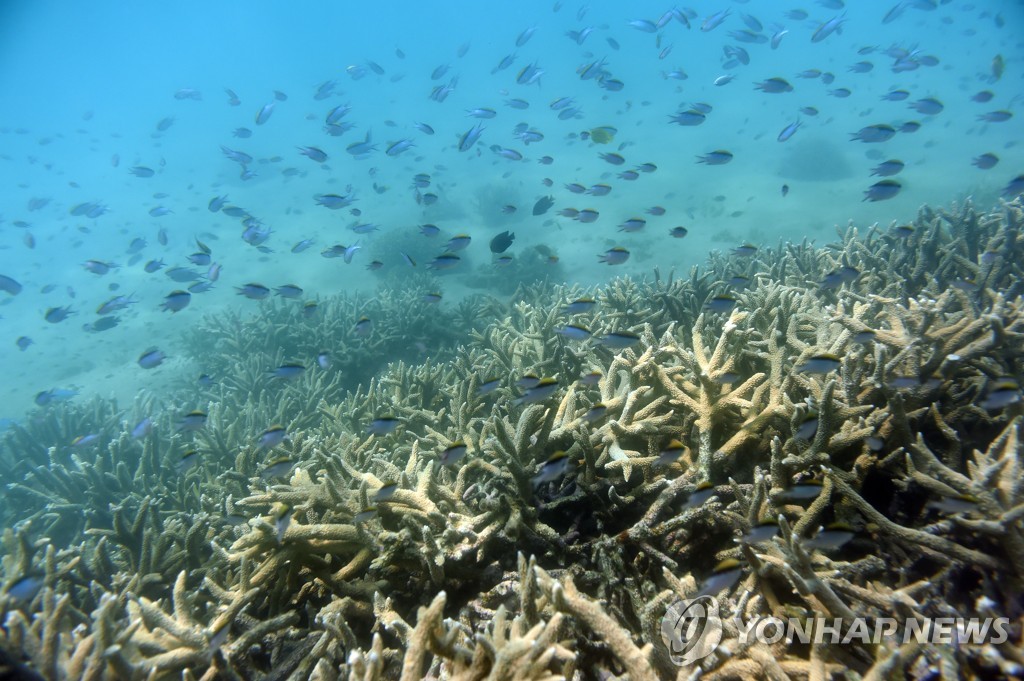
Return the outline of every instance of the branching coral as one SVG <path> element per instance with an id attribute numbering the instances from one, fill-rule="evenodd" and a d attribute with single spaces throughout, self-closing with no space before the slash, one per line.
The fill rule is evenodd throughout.
<path id="1" fill-rule="evenodd" d="M 51 678 L 350 678 L 550 679 L 603 674 L 642 678 L 878 678 L 962 669 L 974 676 L 1013 674 L 1024 664 L 1018 641 L 961 645 L 950 651 L 933 644 L 832 645 L 757 642 L 726 621 L 721 646 L 691 668 L 676 668 L 662 639 L 662 619 L 671 604 L 706 589 L 719 560 L 741 561 L 716 596 L 724 614 L 745 617 L 891 617 L 902 623 L 946 616 L 1016 616 L 1024 551 L 1020 388 L 1024 339 L 1019 283 L 1024 211 L 1016 202 L 984 215 L 969 205 L 919 212 L 912 229 L 843 228 L 836 243 L 819 248 L 808 242 L 761 249 L 741 260 L 718 253 L 686 278 L 619 279 L 595 290 L 545 283 L 519 287 L 509 303 L 476 295 L 455 306 L 419 305 L 427 278 L 371 295 L 320 300 L 315 317 L 284 301 L 262 306 L 250 317 L 210 317 L 194 328 L 207 350 L 193 358 L 217 379 L 200 393 L 176 391 L 159 404 L 145 396 L 123 414 L 111 401 L 54 403 L 0 440 L 0 465 L 11 482 L 0 508 L 12 527 L 3 536 L 2 642 Z M 826 547 L 818 529 L 838 521 L 852 527 L 844 541 Z M 529 374 L 554 379 L 550 395 L 529 394 Z M 267 374 L 290 361 L 306 368 L 290 381 Z M 598 311 L 567 314 L 566 304 L 592 296 Z M 628 348 L 607 347 L 612 331 L 638 335 Z M 594 338 L 574 341 L 564 334 L 568 323 L 588 327 Z M 259 438 L 280 423 L 288 438 L 266 446 Z M 180 417 L 195 408 L 207 414 L 201 425 L 184 427 Z M 373 332 L 361 338 L 352 327 L 363 314 L 373 319 Z M 336 363 L 325 369 L 313 363 L 323 349 Z M 154 428 L 134 429 L 145 415 Z"/>

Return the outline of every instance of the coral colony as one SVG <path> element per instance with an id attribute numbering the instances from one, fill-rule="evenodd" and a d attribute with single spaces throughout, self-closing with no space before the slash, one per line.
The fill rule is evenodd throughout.
<path id="1" fill-rule="evenodd" d="M 11 664 L 50 679 L 754 679 L 1000 678 L 1022 673 L 1020 637 L 1024 559 L 1021 374 L 1024 355 L 1024 208 L 1018 199 L 986 214 L 969 205 L 920 212 L 913 224 L 843 229 L 833 244 L 743 245 L 680 278 L 618 279 L 599 289 L 537 283 L 520 286 L 510 306 L 482 294 L 456 304 L 421 299 L 439 287 L 427 277 L 369 296 L 330 296 L 311 310 L 285 300 L 269 301 L 250 317 L 209 316 L 191 332 L 192 362 L 209 380 L 159 399 L 146 395 L 125 409 L 108 400 L 51 401 L 1 439 L 3 546 L 0 642 Z M 669 606 L 698 595 L 714 596 L 725 617 L 924 619 L 1006 617 L 1014 624 L 1005 642 L 755 642 L 726 624 L 721 642 L 701 660 L 678 667 L 660 634 Z"/>

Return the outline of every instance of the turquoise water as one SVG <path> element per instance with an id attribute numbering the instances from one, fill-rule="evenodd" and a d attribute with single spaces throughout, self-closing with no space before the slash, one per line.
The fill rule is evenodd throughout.
<path id="1" fill-rule="evenodd" d="M 470 663 L 483 675 L 506 634 L 509 667 L 546 655 L 531 671 L 581 678 L 677 678 L 670 600 L 693 595 L 721 598 L 726 610 L 804 614 L 1020 616 L 1020 313 L 1020 203 L 999 207 L 1024 189 L 1021 133 L 1023 2 L 707 2 L 675 8 L 653 3 L 68 3 L 0 3 L 0 372 L 0 468 L 0 677 L 9 656 L 53 678 L 202 678 L 333 678 L 381 662 L 391 678 L 425 673 L 410 626 L 447 632 L 425 668 L 437 679 Z M 934 663 L 1018 677 L 1020 653 L 962 644 L 930 645 L 895 663 L 909 679 Z M 859 648 L 848 656 L 781 645 L 770 654 L 798 676 L 817 657 L 851 678 L 889 666 L 886 647 Z M 722 663 L 766 662 L 765 648 Z"/>
<path id="2" fill-rule="evenodd" d="M 593 285 L 620 274 L 647 275 L 654 269 L 685 271 L 714 249 L 808 238 L 820 244 L 833 239 L 836 226 L 907 221 L 920 206 L 971 196 L 989 206 L 1024 166 L 1019 114 L 1003 122 L 978 121 L 980 113 L 1016 110 L 1021 92 L 1021 2 L 913 2 L 886 24 L 887 3 L 805 3 L 806 19 L 789 18 L 796 6 L 765 2 L 701 3 L 680 8 L 692 28 L 670 15 L 654 34 L 630 26 L 630 20 L 658 21 L 669 7 L 656 3 L 384 3 L 116 3 L 6 2 L 0 10 L 1 174 L 6 189 L 0 202 L 0 272 L 24 285 L 19 296 L 2 295 L 1 417 L 22 419 L 41 390 L 68 389 L 129 399 L 143 388 L 159 393 L 175 376 L 177 340 L 205 314 L 253 310 L 259 303 L 236 296 L 235 286 L 298 284 L 307 299 L 343 291 L 369 291 L 404 274 L 406 249 L 422 269 L 455 233 L 473 236 L 458 268 L 444 273 L 446 304 L 474 290 L 473 272 L 494 267 L 487 242 L 506 228 L 517 236 L 507 254 L 521 260 L 542 244 L 559 259 L 550 269 L 521 274 Z M 176 315 L 159 310 L 165 295 L 186 286 L 167 279 L 167 268 L 187 265 L 199 238 L 222 269 L 218 282 Z M 207 210 L 209 200 L 222 195 L 273 230 L 262 251 L 242 241 L 240 219 Z M 898 196 L 879 202 L 863 202 L 873 167 L 889 158 L 904 162 Z M 900 125 L 919 120 L 921 129 L 873 145 L 850 140 L 851 134 L 870 124 Z M 122 293 L 138 301 L 118 313 L 118 326 L 89 334 L 99 304 Z M 748 29 L 744 13 L 761 23 L 763 39 L 786 30 L 778 45 L 738 42 L 731 34 Z M 335 138 L 323 132 L 327 112 L 346 104 L 352 129 Z M 668 118 L 698 102 L 711 106 L 703 125 L 683 128 Z M 152 372 L 141 371 L 135 360 L 150 346 L 159 346 L 172 359 Z M 314 194 L 344 194 L 349 186 L 356 200 L 348 209 L 331 210 L 315 205 Z M 416 173 L 429 173 L 437 204 L 420 205 L 411 184 Z M 250 180 L 220 151 L 221 144 L 252 156 Z M 320 256 L 324 247 L 361 245 L 350 264 Z M 581 140 L 580 133 L 603 125 L 618 130 L 608 145 Z M 611 185 L 608 196 L 576 195 L 564 188 L 570 183 Z M 600 217 L 589 225 L 558 216 L 566 208 L 599 210 Z M 631 251 L 624 265 L 602 265 L 597 257 L 615 245 Z M 812 43 L 817 27 L 836 15 L 845 17 L 841 31 Z M 485 130 L 468 152 L 457 151 L 458 138 L 479 121 Z M 753 85 L 774 76 L 790 82 L 792 92 L 763 93 Z M 345 148 L 371 134 L 377 150 L 357 160 Z M 726 165 L 699 165 L 694 158 L 719 149 L 734 154 Z M 929 116 L 907 106 L 923 98 L 938 98 L 945 110 Z M 543 141 L 525 145 L 512 134 L 520 122 L 543 134 Z M 724 65 L 723 47 L 744 47 L 750 64 Z M 73 207 L 93 201 L 109 209 L 97 218 L 71 215 Z M 102 277 L 82 268 L 89 258 L 121 265 Z M 70 305 L 75 314 L 56 324 L 43 320 L 46 309 Z M 551 102 L 571 97 L 577 116 L 561 121 Z M 517 75 L 531 63 L 544 71 L 535 84 L 517 84 Z M 704 18 L 725 7 L 731 13 L 720 26 L 702 32 Z M 296 146 L 318 146 L 329 158 L 319 164 L 299 154 Z M 982 171 L 970 162 L 987 151 L 1000 157 L 996 167 Z M 658 168 L 630 182 L 618 173 L 651 162 Z M 550 194 L 555 207 L 540 217 L 530 215 L 535 200 Z M 390 144 L 407 138 L 416 146 L 394 158 L 384 154 Z M 577 69 L 603 60 L 603 76 L 583 80 Z M 631 217 L 647 218 L 641 232 L 620 232 L 618 226 Z M 483 106 L 497 112 L 489 121 L 467 117 L 466 110 Z M 444 102 L 431 101 L 431 90 L 458 80 Z M 797 75 L 810 68 L 834 74 L 834 83 Z M 423 223 L 437 224 L 442 234 L 429 240 L 416 230 Z M 802 124 L 789 141 L 776 141 L 781 130 L 798 120 Z M 883 101 L 880 96 L 898 88 L 910 93 L 905 101 Z M 273 115 L 261 126 L 254 119 L 264 105 L 274 102 Z M 620 152 L 626 164 L 609 166 L 598 153 Z M 494 145 L 524 154 L 519 162 L 495 154 Z M 151 168 L 154 176 L 142 179 L 128 172 L 135 165 Z M 149 275 L 143 265 L 160 258 L 168 267 Z M 125 251 L 136 237 L 147 242 L 135 257 Z M 319 85 L 336 84 L 327 98 L 313 99 Z M 361 222 L 379 229 L 361 236 L 350 229 Z M 623 83 L 617 92 L 599 85 L 601 77 Z M 301 254 L 290 251 L 303 238 L 315 243 Z M 505 105 L 513 97 L 530 102 L 524 111 Z M 857 61 L 873 64 L 867 74 L 849 71 Z M 987 104 L 970 99 L 984 89 L 994 94 Z M 580 44 L 565 33 L 593 29 Z M 516 55 L 511 67 L 493 72 L 506 55 Z M 685 239 L 668 236 L 677 225 L 689 230 Z M 517 37 L 533 26 L 537 30 L 518 48 Z M 14 344 L 20 336 L 34 341 L 24 352 Z M 413 127 L 416 122 L 432 125 L 432 137 Z M 245 140 L 232 135 L 240 126 L 253 131 Z M 892 72 L 900 55 L 911 70 Z M 437 81 L 430 76 L 442 64 L 450 67 Z M 998 58 L 1006 66 L 997 80 L 993 62 Z M 172 211 L 160 218 L 149 215 L 158 206 Z M 379 271 L 366 269 L 373 258 L 385 263 Z M 240 104 L 231 106 L 225 87 L 236 93 Z M 681 69 L 685 81 L 665 76 Z"/>

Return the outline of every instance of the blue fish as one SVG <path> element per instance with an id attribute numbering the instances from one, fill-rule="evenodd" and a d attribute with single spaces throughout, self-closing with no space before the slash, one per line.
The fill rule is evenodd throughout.
<path id="1" fill-rule="evenodd" d="M 887 93 L 881 97 L 882 100 L 889 101 L 902 101 L 908 98 L 910 93 L 905 90 L 892 90 Z"/>
<path id="2" fill-rule="evenodd" d="M 301 155 L 305 156 L 318 163 L 325 163 L 328 159 L 327 154 L 319 148 L 311 146 L 297 147 Z"/>
<path id="3" fill-rule="evenodd" d="M 628 232 L 636 232 L 642 230 L 646 224 L 646 219 L 634 217 L 627 220 L 620 225 L 619 231 Z"/>
<path id="4" fill-rule="evenodd" d="M 303 294 L 303 289 L 296 285 L 292 284 L 287 284 L 276 288 L 275 293 L 277 296 L 290 299 L 300 298 Z"/>
<path id="5" fill-rule="evenodd" d="M 705 122 L 706 118 L 705 114 L 694 109 L 680 112 L 670 116 L 670 121 L 679 125 L 689 127 L 700 125 Z"/>
<path id="6" fill-rule="evenodd" d="M 156 348 L 150 348 L 141 355 L 138 360 L 138 365 L 144 369 L 151 369 L 160 365 L 167 357 L 162 351 Z"/>
<path id="7" fill-rule="evenodd" d="M 1016 380 L 1011 377 L 1003 377 L 993 382 L 988 391 L 985 398 L 980 402 L 980 406 L 985 409 L 992 411 L 1002 409 L 1012 404 L 1016 404 L 1022 400 L 1022 395 L 1020 386 Z"/>
<path id="8" fill-rule="evenodd" d="M 605 263 L 609 265 L 616 265 L 621 264 L 627 261 L 631 253 L 626 249 L 622 247 L 613 247 L 604 253 L 598 256 L 599 262 Z"/>
<path id="9" fill-rule="evenodd" d="M 415 146 L 411 139 L 402 139 L 389 145 L 385 152 L 387 156 L 395 157 Z"/>
<path id="10" fill-rule="evenodd" d="M 461 153 L 467 151 L 475 145 L 484 130 L 483 124 L 478 124 L 465 132 L 461 137 L 458 145 L 458 149 Z"/>
<path id="11" fill-rule="evenodd" d="M 236 293 L 253 300 L 262 300 L 266 298 L 270 295 L 270 289 L 267 287 L 257 283 L 249 283 L 236 288 Z"/>
<path id="12" fill-rule="evenodd" d="M 286 440 L 288 435 L 284 426 L 278 425 L 272 425 L 262 433 L 257 442 L 257 447 L 262 450 L 272 449 Z"/>
<path id="13" fill-rule="evenodd" d="M 845 20 L 845 13 L 836 16 L 821 24 L 812 35 L 811 42 L 820 42 L 826 38 L 834 32 L 842 33 L 841 28 Z"/>
<path id="14" fill-rule="evenodd" d="M 1001 196 L 1005 199 L 1010 200 L 1014 198 L 1018 195 L 1024 192 L 1024 175 L 1019 175 L 1011 180 L 1001 192 Z"/>
<path id="15" fill-rule="evenodd" d="M 826 374 L 839 369 L 842 363 L 841 358 L 833 354 L 825 353 L 811 356 L 796 366 L 795 370 L 802 373 L 821 374 Z"/>
<path id="16" fill-rule="evenodd" d="M 728 17 L 732 13 L 728 8 L 714 13 L 705 18 L 701 25 L 701 32 L 710 32 L 722 24 Z"/>
<path id="17" fill-rule="evenodd" d="M 729 163 L 733 158 L 733 154 L 726 150 L 717 150 L 697 157 L 697 162 L 709 165 L 723 165 Z"/>
<path id="18" fill-rule="evenodd" d="M 334 194 L 319 194 L 313 197 L 317 204 L 333 210 L 344 208 L 350 205 L 353 201 L 351 197 Z"/>
<path id="19" fill-rule="evenodd" d="M 904 168 L 904 163 L 899 160 L 888 160 L 881 163 L 871 170 L 871 175 L 886 177 L 895 175 L 901 172 Z"/>
<path id="20" fill-rule="evenodd" d="M 556 329 L 556 333 L 562 335 L 571 340 L 584 341 L 591 337 L 591 332 L 583 326 L 571 324 Z"/>
<path id="21" fill-rule="evenodd" d="M 178 420 L 177 425 L 179 431 L 196 431 L 202 429 L 206 425 L 208 418 L 207 414 L 199 410 L 195 410 L 184 415 Z"/>
<path id="22" fill-rule="evenodd" d="M 79 394 L 77 390 L 67 389 L 51 389 L 37 393 L 34 399 L 35 403 L 40 406 L 46 406 L 52 403 L 59 402 L 65 402 L 70 400 Z"/>
<path id="23" fill-rule="evenodd" d="M 773 77 L 755 84 L 755 89 L 759 90 L 766 93 L 781 93 L 792 92 L 794 89 L 790 83 L 781 77 Z"/>
<path id="24" fill-rule="evenodd" d="M 267 122 L 273 113 L 275 105 L 273 101 L 260 108 L 255 117 L 255 123 L 258 125 L 262 125 Z"/>
<path id="25" fill-rule="evenodd" d="M 943 111 L 944 105 L 938 100 L 934 98 L 925 98 L 910 104 L 909 107 L 920 113 L 927 115 L 935 115 Z"/>
<path id="26" fill-rule="evenodd" d="M 149 435 L 153 429 L 153 420 L 149 417 L 144 417 L 131 429 L 130 434 L 133 439 L 138 439 Z"/>
<path id="27" fill-rule="evenodd" d="M 825 527 L 819 528 L 818 532 L 811 538 L 804 541 L 803 546 L 808 549 L 826 551 L 832 551 L 840 548 L 851 540 L 856 536 L 856 531 L 851 527 L 843 523 L 833 523 Z"/>
<path id="28" fill-rule="evenodd" d="M 613 350 L 619 350 L 626 349 L 635 345 L 640 342 L 640 337 L 636 334 L 625 331 L 618 331 L 616 332 L 611 332 L 601 337 L 598 341 L 604 346 Z"/>
<path id="29" fill-rule="evenodd" d="M 779 529 L 778 520 L 770 519 L 757 524 L 752 527 L 750 531 L 744 534 L 740 539 L 742 543 L 750 545 L 758 544 L 768 541 L 777 536 Z"/>
<path id="30" fill-rule="evenodd" d="M 585 313 L 593 310 L 597 303 L 593 298 L 583 297 L 584 298 L 579 298 L 566 305 L 562 306 L 561 310 L 568 314 L 576 314 Z"/>
<path id="31" fill-rule="evenodd" d="M 530 404 L 542 401 L 551 396 L 559 387 L 559 382 L 553 378 L 545 377 L 537 380 L 535 384 L 524 389 L 524 395 L 513 401 L 513 405 Z"/>
<path id="32" fill-rule="evenodd" d="M 777 138 L 777 142 L 784 142 L 790 139 L 800 127 L 801 123 L 798 119 L 797 121 L 789 124 L 780 132 Z"/>
<path id="33" fill-rule="evenodd" d="M 23 287 L 19 282 L 8 276 L 4 275 L 0 275 L 0 290 L 1 290 L 13 296 L 18 294 L 22 291 Z"/>
<path id="34" fill-rule="evenodd" d="M 570 467 L 571 461 L 565 451 L 559 450 L 550 456 L 541 467 L 537 474 L 532 479 L 532 483 L 535 488 L 545 483 L 557 480 L 564 476 Z"/>
<path id="35" fill-rule="evenodd" d="M 208 202 L 208 210 L 215 213 L 220 211 L 224 206 L 228 200 L 228 195 L 223 196 L 215 197 Z"/>
<path id="36" fill-rule="evenodd" d="M 860 141 L 866 143 L 878 143 L 887 141 L 893 137 L 896 133 L 896 129 L 887 124 L 876 124 L 874 125 L 866 126 L 855 133 L 851 133 L 851 139 Z"/>
<path id="37" fill-rule="evenodd" d="M 874 184 L 865 191 L 864 201 L 876 202 L 890 199 L 896 196 L 901 189 L 902 185 L 898 182 L 894 180 L 883 180 Z"/>
<path id="38" fill-rule="evenodd" d="M 729 589 L 737 583 L 742 575 L 745 564 L 735 559 L 727 559 L 718 563 L 710 576 L 701 583 L 701 587 L 693 599 L 697 599 L 707 596 L 714 596 L 722 591 Z"/>
<path id="39" fill-rule="evenodd" d="M 363 141 L 350 144 L 346 147 L 346 151 L 354 157 L 361 160 L 365 158 L 371 153 L 376 150 L 376 145 L 372 143 L 372 136 L 369 130 L 364 137 Z"/>
<path id="40" fill-rule="evenodd" d="M 496 66 L 492 69 L 491 73 L 492 75 L 498 72 L 506 69 L 512 65 L 517 57 L 516 53 L 512 53 L 502 58 Z"/>
<path id="41" fill-rule="evenodd" d="M 7 590 L 6 593 L 15 603 L 27 604 L 33 601 L 44 585 L 44 581 L 42 576 L 24 576 L 14 581 Z"/>
<path id="42" fill-rule="evenodd" d="M 392 416 L 384 416 L 372 420 L 366 430 L 367 434 L 382 436 L 389 434 L 395 431 L 401 423 L 399 419 Z"/>
<path id="43" fill-rule="evenodd" d="M 972 165 L 973 165 L 980 169 L 986 170 L 991 168 L 998 164 L 1000 158 L 995 154 L 990 152 L 979 155 L 972 160 Z"/>
<path id="44" fill-rule="evenodd" d="M 1001 123 L 1010 120 L 1014 116 L 1012 112 L 1004 111 L 999 111 L 995 112 L 989 112 L 986 114 L 978 114 L 978 121 L 984 121 L 987 123 Z"/>
<path id="45" fill-rule="evenodd" d="M 50 308 L 45 312 L 44 317 L 45 320 L 50 323 L 58 323 L 65 320 L 70 315 L 75 313 L 68 305 L 64 307 L 60 307 Z"/>
<path id="46" fill-rule="evenodd" d="M 269 375 L 271 379 L 294 380 L 300 377 L 305 373 L 306 369 L 305 365 L 294 363 L 286 363 L 270 371 Z"/>
<path id="47" fill-rule="evenodd" d="M 736 298 L 728 295 L 718 295 L 711 298 L 705 303 L 704 308 L 711 312 L 720 313 L 731 312 L 738 302 Z"/>

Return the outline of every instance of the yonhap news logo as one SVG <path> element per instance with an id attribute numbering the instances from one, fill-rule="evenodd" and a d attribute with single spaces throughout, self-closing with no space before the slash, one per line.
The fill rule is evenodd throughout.
<path id="1" fill-rule="evenodd" d="M 753 641 L 773 645 L 785 639 L 788 643 L 846 645 L 906 644 L 912 641 L 936 645 L 960 645 L 1003 644 L 1009 639 L 1010 621 L 1007 617 L 987 618 L 943 617 L 929 618 L 856 617 L 848 619 L 825 617 L 780 618 L 767 615 L 744 619 L 738 616 L 732 618 L 730 631 L 735 631 L 740 645 L 746 645 Z M 682 666 L 692 665 L 710 655 L 722 641 L 724 627 L 717 598 L 702 596 L 689 601 L 678 600 L 669 607 L 661 623 L 661 636 L 673 663 Z"/>
<path id="2" fill-rule="evenodd" d="M 710 655 L 721 642 L 723 635 L 723 627 L 717 599 L 709 596 L 702 596 L 690 601 L 677 601 L 668 608 L 661 625 L 661 635 L 673 663 L 680 666 L 690 665 Z"/>

